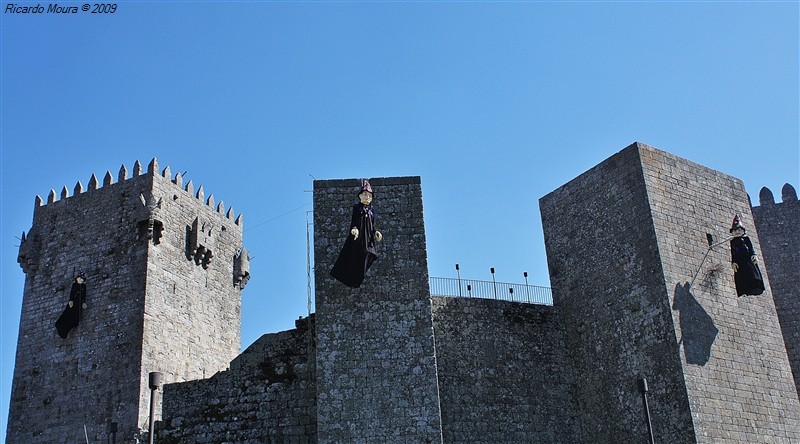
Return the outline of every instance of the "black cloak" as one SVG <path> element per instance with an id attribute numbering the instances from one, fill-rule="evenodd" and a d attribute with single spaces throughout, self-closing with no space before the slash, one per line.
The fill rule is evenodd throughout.
<path id="1" fill-rule="evenodd" d="M 71 308 L 69 303 L 55 323 L 59 336 L 65 340 L 70 330 L 78 326 L 82 315 L 83 307 L 86 301 L 86 287 L 85 283 L 74 282 L 71 289 L 69 301 L 72 302 Z"/>
<path id="2" fill-rule="evenodd" d="M 351 223 L 348 228 L 348 235 L 336 262 L 329 274 L 349 287 L 358 288 L 362 283 L 366 273 L 374 261 L 378 258 L 377 254 L 375 237 L 374 214 L 370 205 L 358 203 L 353 206 Z M 359 232 L 358 238 L 354 239 L 350 231 L 354 226 Z"/>
<path id="3" fill-rule="evenodd" d="M 762 276 L 758 264 L 753 262 L 752 258 L 755 254 L 751 241 L 746 234 L 741 236 L 732 238 L 730 242 L 732 262 L 737 264 L 738 269 L 734 274 L 735 284 L 738 296 L 745 295 L 761 295 L 765 289 Z"/>

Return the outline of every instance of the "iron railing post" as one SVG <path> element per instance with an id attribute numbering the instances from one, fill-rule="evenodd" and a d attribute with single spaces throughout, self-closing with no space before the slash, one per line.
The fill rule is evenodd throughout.
<path id="1" fill-rule="evenodd" d="M 529 303 L 531 302 L 530 295 L 530 288 L 528 282 L 528 273 L 525 271 L 523 274 L 525 281 L 527 297 L 527 299 Z"/>
<path id="2" fill-rule="evenodd" d="M 495 270 L 492 266 L 490 269 L 492 276 L 492 277 L 494 292 L 494 298 L 497 299 L 497 291 L 495 277 Z"/>
<path id="3" fill-rule="evenodd" d="M 550 288 L 536 286 L 528 284 L 521 284 L 493 281 L 478 281 L 466 279 L 430 277 L 429 280 L 431 296 L 483 298 L 524 302 L 535 304 L 552 305 L 552 295 Z M 525 292 L 520 292 L 520 287 L 524 285 Z M 527 298 L 523 300 L 523 294 Z"/>
<path id="4" fill-rule="evenodd" d="M 462 296 L 461 289 L 461 283 L 460 272 L 460 268 L 458 263 L 456 263 L 455 266 L 456 272 L 457 270 L 458 282 L 458 294 L 460 298 Z"/>
<path id="5" fill-rule="evenodd" d="M 649 406 L 648 401 L 647 394 L 649 390 L 646 378 L 642 377 L 640 383 L 641 381 L 641 387 L 644 404 L 647 424 L 648 432 L 649 434 L 650 444 L 655 444 L 654 436 L 651 419 Z"/>

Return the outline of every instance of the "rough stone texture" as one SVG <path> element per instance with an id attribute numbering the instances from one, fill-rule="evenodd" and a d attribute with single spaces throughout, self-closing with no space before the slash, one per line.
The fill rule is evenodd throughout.
<path id="1" fill-rule="evenodd" d="M 540 203 L 554 303 L 563 315 L 566 347 L 575 384 L 573 401 L 578 412 L 582 436 L 580 442 L 648 442 L 645 409 L 639 385 L 643 376 L 651 386 L 650 402 L 656 430 L 656 442 L 693 442 L 693 430 L 672 321 L 670 302 L 664 290 L 664 281 L 637 147 L 630 147 L 540 199 Z"/>
<path id="2" fill-rule="evenodd" d="M 760 193 L 760 205 L 752 208 L 755 223 L 760 238 L 764 265 L 768 270 L 771 289 L 782 330 L 785 344 L 792 368 L 797 392 L 800 394 L 800 206 L 795 189 L 790 184 L 785 184 L 782 191 L 782 203 L 776 203 L 770 190 L 763 187 Z"/>
<path id="3" fill-rule="evenodd" d="M 742 214 L 745 224 L 752 220 L 748 199 L 739 180 L 639 143 L 627 148 L 540 200 L 555 306 L 562 310 L 576 383 L 575 398 L 585 442 L 644 442 L 648 440 L 639 381 L 644 376 L 650 385 L 649 399 L 656 442 L 797 442 L 800 438 L 800 410 L 771 295 L 736 298 L 726 234 L 734 213 Z M 758 251 L 758 236 L 755 229 L 748 231 Z M 709 251 L 708 235 L 721 244 Z"/>
<path id="4" fill-rule="evenodd" d="M 444 442 L 499 443 L 570 443 L 579 442 L 576 414 L 569 402 L 570 394 L 564 338 L 557 309 L 550 306 L 477 299 L 434 297 L 433 309 Z"/>
<path id="5" fill-rule="evenodd" d="M 154 161 L 145 175 L 137 161 L 131 179 L 123 166 L 118 184 L 107 172 L 100 187 L 94 174 L 85 189 L 79 181 L 71 198 L 66 187 L 36 201 L 33 226 L 20 245 L 19 260 L 26 276 L 7 442 L 83 442 L 83 423 L 92 443 L 108 443 L 110 422 L 119 422 L 118 442 L 127 442 L 147 424 L 150 370 L 164 373 L 163 414 L 158 442 L 237 443 L 288 442 L 533 442 L 596 443 L 649 442 L 640 378 L 647 378 L 655 442 L 800 443 L 800 406 L 787 348 L 796 371 L 800 330 L 798 203 L 792 187 L 784 188 L 783 203 L 775 204 L 768 189 L 751 216 L 748 198 L 739 180 L 637 142 L 540 200 L 555 305 L 541 306 L 494 300 L 430 297 L 420 179 L 416 177 L 373 179 L 378 229 L 384 234 L 379 257 L 359 290 L 345 287 L 327 274 L 343 245 L 359 180 L 314 181 L 316 318 L 298 320 L 296 329 L 264 336 L 239 355 L 241 289 L 249 279 L 246 252 L 241 246 L 242 221 L 178 174 L 172 181 L 168 167 L 159 175 Z M 736 298 L 730 261 L 728 228 L 734 213 L 740 213 L 763 263 L 768 291 L 762 296 Z M 87 307 L 81 325 L 62 341 L 53 325 L 66 303 L 76 272 L 87 273 Z"/>
<path id="6" fill-rule="evenodd" d="M 101 188 L 93 174 L 88 190 L 69 198 L 63 191 L 61 200 L 50 198 L 45 206 L 37 196 L 33 225 L 20 248 L 20 262 L 26 276 L 7 438 L 7 443 L 50 442 L 84 442 L 84 423 L 91 442 L 108 442 L 110 422 L 119 423 L 118 437 L 128 439 L 147 427 L 149 404 L 148 372 L 162 371 L 165 383 L 205 377 L 224 369 L 240 350 L 240 289 L 233 287 L 233 258 L 241 243 L 242 227 L 159 173 L 154 159 L 147 173 L 115 183 L 108 172 Z M 53 324 L 66 305 L 72 283 L 79 270 L 87 275 L 87 305 L 81 324 L 64 339 L 59 338 Z M 187 235 L 194 219 L 199 217 L 212 232 L 205 242 L 213 238 L 215 259 L 203 267 L 187 256 Z M 138 161 L 134 173 L 142 171 Z"/>
<path id="7" fill-rule="evenodd" d="M 749 199 L 741 180 L 646 146 L 639 147 L 667 292 L 671 298 L 675 331 L 681 341 L 681 358 L 697 440 L 701 442 L 772 442 L 791 443 L 800 442 L 800 402 L 797 397 L 773 299 L 769 289 L 768 273 L 761 264 L 767 290 L 762 295 L 737 297 L 730 262 L 729 230 L 734 214 L 740 214 L 757 252 L 761 251 L 758 232 L 753 225 Z M 720 246 L 712 249 L 704 263 L 702 259 L 708 248 L 708 233 Z"/>
<path id="8" fill-rule="evenodd" d="M 316 400 L 313 331 L 309 329 L 308 317 L 296 322 L 297 329 L 262 336 L 232 362 L 229 371 L 222 372 L 208 379 L 167 385 L 164 389 L 163 422 L 159 426 L 160 433 L 157 442 L 162 444 L 179 443 L 221 443 L 225 442 L 248 443 L 303 443 L 316 442 Z"/>
<path id="9" fill-rule="evenodd" d="M 348 234 L 352 207 L 357 202 L 360 180 L 327 180 L 314 182 L 314 243 L 316 295 L 318 438 L 320 442 L 441 442 L 442 438 L 433 333 L 420 177 L 374 179 L 371 183 L 376 195 L 372 205 L 377 217 L 376 226 L 385 238 L 379 245 L 379 257 L 359 289 L 350 289 L 328 275 Z"/>

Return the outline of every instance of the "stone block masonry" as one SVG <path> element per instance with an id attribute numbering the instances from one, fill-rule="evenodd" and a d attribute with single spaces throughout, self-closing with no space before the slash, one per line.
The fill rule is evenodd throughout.
<path id="1" fill-rule="evenodd" d="M 657 418 L 656 442 L 692 442 L 693 430 L 679 358 L 676 353 L 677 343 L 672 327 L 671 309 L 666 295 L 637 145 L 631 146 L 540 199 L 546 249 L 554 302 L 563 317 L 566 353 L 574 384 L 574 401 L 582 434 L 581 442 L 645 442 L 649 440 L 644 406 L 639 386 L 640 378 L 646 377 L 653 389 L 651 403 Z"/>
<path id="2" fill-rule="evenodd" d="M 240 306 L 242 285 L 235 285 L 233 265 L 242 246 L 242 218 L 233 219 L 232 208 L 225 214 L 224 205 L 204 196 L 202 185 L 195 193 L 191 181 L 184 186 L 180 173 L 173 178 L 168 166 L 161 173 L 154 158 L 145 174 L 137 160 L 130 178 L 124 165 L 120 170 L 116 184 L 109 171 L 100 184 L 93 174 L 86 188 L 78 181 L 72 197 L 65 186 L 58 200 L 53 189 L 45 202 L 37 196 L 33 224 L 20 246 L 19 261 L 26 275 L 7 437 L 7 443 L 56 442 L 84 442 L 85 432 L 91 442 L 108 442 L 111 422 L 118 423 L 118 438 L 130 440 L 148 426 L 149 404 L 148 372 L 160 371 L 165 382 L 184 381 L 206 377 L 224 369 L 240 350 Z M 66 305 L 75 275 L 81 271 L 86 274 L 87 306 L 79 325 L 64 340 L 57 335 L 54 323 Z"/>
<path id="3" fill-rule="evenodd" d="M 785 185 L 782 203 L 775 203 L 769 190 L 762 190 L 759 207 L 751 209 L 742 181 L 637 142 L 539 200 L 554 299 L 551 307 L 503 301 L 430 296 L 420 177 L 374 178 L 376 224 L 384 238 L 378 247 L 379 257 L 359 289 L 348 288 L 328 275 L 346 239 L 360 179 L 314 181 L 314 246 L 317 313 L 297 321 L 293 330 L 264 335 L 239 355 L 241 291 L 249 279 L 249 257 L 242 244 L 242 218 L 191 183 L 152 162 L 145 175 L 137 161 L 131 177 L 123 166 L 117 183 L 110 174 L 58 194 L 53 189 L 45 201 L 37 196 L 32 229 L 22 236 L 18 260 L 26 276 L 7 439 L 8 443 L 84 442 L 84 424 L 91 444 L 110 443 L 112 422 L 118 423 L 117 442 L 133 443 L 148 423 L 148 372 L 161 371 L 166 385 L 157 395 L 158 443 L 462 442 L 577 443 L 649 442 L 641 380 L 647 377 L 649 410 L 656 443 L 800 443 L 800 402 L 797 391 L 800 321 L 798 207 L 795 189 Z M 761 296 L 736 296 L 730 259 L 728 227 L 738 212 L 762 260 L 767 291 Z M 66 305 L 76 273 L 85 272 L 88 306 L 78 327 L 61 340 L 53 324 Z"/>
<path id="4" fill-rule="evenodd" d="M 734 213 L 741 214 L 758 251 L 758 233 L 753 229 L 749 203 L 741 181 L 637 142 L 540 200 L 555 305 L 563 312 L 566 338 L 576 382 L 575 401 L 586 442 L 644 442 L 648 439 L 639 381 L 645 376 L 650 386 L 650 406 L 656 442 L 800 442 L 800 411 L 771 295 L 736 298 L 726 236 Z M 709 238 L 716 246 L 709 250 Z"/>
<path id="5" fill-rule="evenodd" d="M 163 423 L 159 425 L 158 444 L 203 443 L 213 444 L 227 442 L 258 444 L 274 442 L 289 443 L 316 443 L 316 409 L 315 370 L 312 315 L 310 323 L 308 318 L 299 319 L 294 330 L 264 335 L 250 346 L 230 364 L 230 370 L 219 373 L 207 379 L 166 385 L 164 389 Z"/>
<path id="6" fill-rule="evenodd" d="M 569 400 L 571 396 L 571 378 L 560 317 L 556 307 L 481 299 L 434 297 L 433 302 L 434 323 L 444 443 L 580 443 L 575 410 Z"/>
<path id="7" fill-rule="evenodd" d="M 782 202 L 776 203 L 772 191 L 763 187 L 759 194 L 760 205 L 752 208 L 753 215 L 761 243 L 763 262 L 768 270 L 771 289 L 791 366 L 797 391 L 800 395 L 800 203 L 797 198 L 796 190 L 789 184 L 785 184 L 782 189 Z"/>
<path id="8" fill-rule="evenodd" d="M 737 296 L 731 266 L 729 231 L 734 214 L 740 214 L 756 251 L 761 253 L 760 236 L 751 213 L 750 201 L 741 180 L 650 147 L 640 146 L 639 150 L 667 294 L 671 300 L 674 331 L 680 342 L 680 357 L 696 434 L 699 442 L 800 442 L 800 401 L 792 391 L 794 384 L 770 286 L 769 272 L 762 260 L 760 266 L 767 289 L 761 296 Z M 704 254 L 709 250 L 709 234 L 715 244 L 703 262 Z"/>
<path id="9" fill-rule="evenodd" d="M 357 201 L 357 193 L 361 184 L 359 180 L 319 180 L 314 182 L 314 240 L 317 336 L 317 435 L 320 442 L 405 442 L 412 443 L 441 442 L 442 438 L 428 273 L 420 177 L 378 178 L 370 182 L 376 195 L 372 205 L 376 215 L 376 227 L 385 237 L 378 247 L 379 257 L 360 288 L 352 289 L 335 280 L 329 273 L 348 234 L 352 207 Z"/>

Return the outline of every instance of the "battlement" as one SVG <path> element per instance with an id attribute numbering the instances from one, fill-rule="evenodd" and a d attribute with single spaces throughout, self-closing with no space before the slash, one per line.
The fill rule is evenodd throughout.
<path id="1" fill-rule="evenodd" d="M 242 217 L 188 180 L 152 160 L 145 173 L 138 160 L 130 172 L 123 164 L 116 181 L 110 172 L 89 182 L 37 199 L 31 231 L 22 239 L 18 259 L 26 277 L 6 442 L 108 442 L 114 436 L 139 443 L 149 418 L 148 372 L 161 372 L 165 388 L 153 398 L 160 443 L 405 441 L 410 442 L 645 442 L 800 442 L 800 407 L 795 388 L 800 388 L 800 282 L 796 271 L 800 262 L 800 206 L 794 186 L 784 185 L 779 204 L 767 187 L 760 191 L 760 207 L 753 207 L 741 180 L 640 143 L 633 144 L 539 200 L 553 295 L 542 305 L 521 302 L 538 302 L 533 286 L 429 277 L 420 177 L 391 177 L 369 180 L 375 195 L 368 212 L 355 203 L 363 182 L 357 179 L 314 180 L 315 315 L 299 320 L 293 330 L 265 335 L 240 354 L 241 292 L 250 277 L 249 255 L 242 242 Z M 712 242 L 713 233 L 727 233 L 732 214 L 741 214 L 755 251 L 763 256 L 765 294 L 737 297 L 726 241 Z M 347 251 L 353 221 L 360 217 L 383 234 L 375 237 L 377 258 L 358 287 L 350 286 L 329 273 L 341 259 L 361 267 L 360 257 Z M 78 300 L 86 300 L 78 320 L 65 335 L 53 322 Z M 69 288 L 74 282 L 83 286 L 83 299 Z"/>
<path id="2" fill-rule="evenodd" d="M 797 202 L 797 193 L 794 187 L 786 182 L 782 188 L 782 203 Z M 759 203 L 762 207 L 776 204 L 772 191 L 766 187 L 762 187 L 759 193 Z"/>
<path id="3" fill-rule="evenodd" d="M 235 225 L 243 226 L 243 217 L 241 213 L 234 219 L 235 212 L 233 206 L 228 207 L 226 212 L 224 201 L 216 202 L 213 193 L 206 198 L 204 188 L 201 184 L 195 193 L 192 179 L 184 184 L 184 178 L 182 173 L 177 173 L 173 176 L 170 167 L 166 166 L 160 173 L 157 158 L 153 157 L 144 174 L 140 160 L 135 160 L 131 176 L 125 165 L 121 165 L 118 174 L 118 182 L 116 182 L 109 169 L 105 174 L 101 185 L 94 172 L 85 187 L 80 180 L 74 186 L 72 196 L 65 185 L 59 194 L 52 188 L 48 194 L 46 203 L 39 194 L 35 195 L 35 207 L 40 207 L 58 202 L 66 201 L 73 197 L 102 188 L 110 187 L 116 184 L 142 176 L 160 177 L 167 180 L 186 193 L 203 202 L 213 211 L 222 215 L 228 219 L 233 220 Z"/>
<path id="4" fill-rule="evenodd" d="M 783 337 L 792 368 L 796 389 L 800 394 L 800 277 L 797 272 L 800 267 L 800 233 L 795 226 L 800 219 L 800 205 L 795 188 L 787 182 L 782 188 L 782 202 L 776 203 L 772 193 L 766 186 L 760 190 L 759 197 L 760 206 L 752 207 L 753 217 L 761 243 L 763 260 L 767 269 L 776 309 L 783 333 Z"/>
<path id="5" fill-rule="evenodd" d="M 241 348 L 241 293 L 250 278 L 249 255 L 243 245 L 243 216 L 190 182 L 167 167 L 162 170 L 154 157 L 145 172 L 137 160 L 130 171 L 122 164 L 117 180 L 107 171 L 101 183 L 93 173 L 86 187 L 79 181 L 71 195 L 65 186 L 59 196 L 51 189 L 46 203 L 37 195 L 31 228 L 22 236 L 17 259 L 26 276 L 7 442 L 47 442 L 84 440 L 83 423 L 92 436 L 105 436 L 110 422 L 117 422 L 122 435 L 133 436 L 147 423 L 149 395 L 148 372 L 160 371 L 166 384 L 203 378 L 225 369 Z M 57 332 L 54 324 L 71 297 L 70 287 L 78 275 L 85 277 L 85 308 L 67 333 Z M 81 376 L 70 384 L 62 383 L 65 368 Z M 78 418 L 81 428 L 70 424 L 59 415 Z"/>

